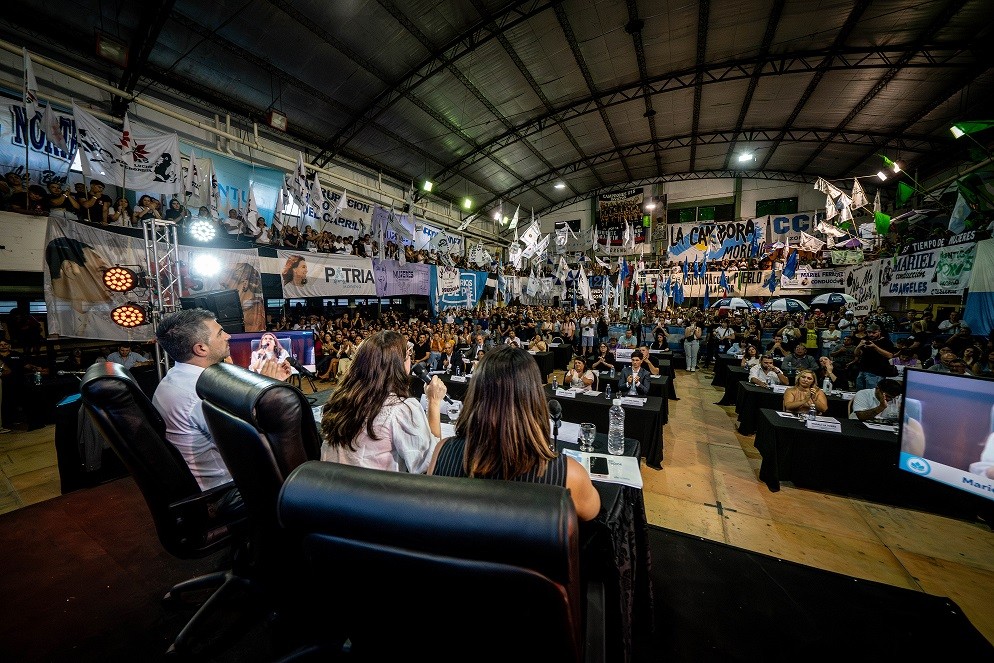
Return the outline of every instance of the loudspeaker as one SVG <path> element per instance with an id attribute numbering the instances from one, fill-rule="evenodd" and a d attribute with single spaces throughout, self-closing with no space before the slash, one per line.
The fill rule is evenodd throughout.
<path id="1" fill-rule="evenodd" d="M 238 291 L 231 289 L 202 293 L 192 296 L 180 298 L 181 309 L 203 308 L 213 312 L 224 331 L 231 334 L 244 332 L 244 320 L 243 311 Z"/>

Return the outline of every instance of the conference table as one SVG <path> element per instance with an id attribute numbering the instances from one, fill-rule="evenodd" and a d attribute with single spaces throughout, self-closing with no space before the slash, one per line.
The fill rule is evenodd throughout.
<path id="1" fill-rule="evenodd" d="M 784 417 L 775 410 L 761 409 L 757 418 L 755 445 L 763 456 L 759 477 L 773 493 L 779 490 L 781 481 L 791 481 L 796 486 L 847 495 L 894 498 L 893 479 L 901 472 L 896 468 L 900 447 L 898 434 L 870 428 L 863 422 L 840 417 L 841 433 L 810 429 L 797 417 Z"/>
<path id="2" fill-rule="evenodd" d="M 732 366 L 740 366 L 741 362 L 741 358 L 735 355 L 726 353 L 719 353 L 715 359 L 714 368 L 714 375 L 711 384 L 713 386 L 724 386 L 727 375 L 728 368 Z"/>
<path id="3" fill-rule="evenodd" d="M 653 601 L 650 576 L 651 561 L 648 543 L 647 522 L 642 489 L 594 480 L 593 484 L 601 499 L 601 511 L 595 520 L 580 523 L 581 573 L 586 578 L 603 582 L 605 588 L 607 661 L 629 661 L 633 658 L 632 643 L 647 636 L 653 625 Z M 626 437 L 624 455 L 639 458 L 641 448 L 638 439 Z M 607 432 L 597 434 L 594 444 L 594 453 L 607 454 Z M 576 441 L 559 440 L 556 449 L 579 449 Z M 578 424 L 579 420 L 563 418 Z"/>
<path id="4" fill-rule="evenodd" d="M 555 358 L 552 351 L 538 352 L 528 351 L 530 355 L 534 358 L 539 367 L 543 382 L 547 382 L 555 367 Z"/>
<path id="5" fill-rule="evenodd" d="M 659 374 L 669 377 L 669 381 L 664 385 L 666 398 L 670 400 L 679 400 L 676 393 L 675 386 L 675 380 L 674 357 L 673 352 L 669 350 L 649 350 L 650 358 L 659 370 Z M 617 361 L 616 374 L 619 374 L 624 365 L 630 364 L 630 358 L 623 356 L 618 356 Z"/>
<path id="6" fill-rule="evenodd" d="M 783 393 L 779 393 L 767 387 L 757 385 L 747 382 L 739 382 L 735 410 L 738 416 L 738 432 L 743 435 L 752 435 L 756 432 L 761 409 L 783 410 Z M 828 407 L 827 416 L 843 419 L 848 417 L 848 409 L 851 396 L 847 398 L 835 395 L 827 395 Z"/>
<path id="7" fill-rule="evenodd" d="M 749 377 L 750 369 L 737 365 L 731 365 L 726 368 L 724 380 L 723 384 L 724 388 L 724 393 L 722 397 L 716 404 L 725 406 L 735 405 L 738 392 L 738 385 L 741 383 L 748 383 Z"/>
<path id="8" fill-rule="evenodd" d="M 672 378 L 663 374 L 662 369 L 659 376 L 650 376 L 649 385 L 649 396 L 654 396 L 662 398 L 665 400 L 676 398 L 670 396 L 671 392 Z M 607 384 L 611 384 L 613 393 L 617 396 L 618 383 L 621 373 L 616 371 L 615 377 L 612 378 L 609 371 L 598 371 L 598 390 L 604 391 Z M 664 404 L 664 409 L 668 410 L 668 404 Z"/>
<path id="9" fill-rule="evenodd" d="M 668 409 L 663 410 L 667 402 L 665 398 L 648 396 L 644 405 L 623 405 L 625 412 L 625 435 L 639 440 L 648 466 L 654 469 L 660 469 L 663 458 L 663 426 L 668 418 Z M 552 387 L 547 385 L 544 390 L 548 399 L 556 398 L 562 408 L 562 420 L 579 423 L 587 422 L 594 423 L 598 432 L 607 433 L 611 402 L 602 394 L 594 396 L 580 393 L 572 397 L 556 396 Z"/>

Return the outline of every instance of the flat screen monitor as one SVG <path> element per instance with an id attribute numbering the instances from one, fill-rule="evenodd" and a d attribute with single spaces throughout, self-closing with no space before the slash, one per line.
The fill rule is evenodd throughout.
<path id="1" fill-rule="evenodd" d="M 968 493 L 994 500 L 994 379 L 910 369 L 905 371 L 902 405 L 901 449 L 898 464 L 899 469 L 958 489 Z"/>
<path id="2" fill-rule="evenodd" d="M 312 331 L 278 331 L 276 332 L 267 332 L 274 334 L 279 344 L 302 365 L 310 371 L 314 371 L 316 367 L 315 360 L 314 338 Z M 251 362 L 253 350 L 257 349 L 259 341 L 264 332 L 232 334 L 229 342 L 232 362 L 237 365 L 248 368 Z"/>

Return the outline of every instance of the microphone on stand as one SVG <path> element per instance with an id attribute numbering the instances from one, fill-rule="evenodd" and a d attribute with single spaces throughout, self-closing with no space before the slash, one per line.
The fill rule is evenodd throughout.
<path id="1" fill-rule="evenodd" d="M 423 363 L 420 362 L 412 366 L 412 375 L 422 380 L 426 385 L 431 383 L 431 377 Z M 453 401 L 447 394 L 443 397 L 446 402 L 451 404 Z"/>
<path id="2" fill-rule="evenodd" d="M 550 399 L 548 402 L 548 408 L 550 416 L 553 421 L 553 435 L 554 439 L 553 444 L 558 445 L 558 435 L 560 424 L 562 417 L 562 408 L 560 402 L 555 399 Z"/>
<path id="3" fill-rule="evenodd" d="M 286 360 L 289 364 L 301 374 L 309 378 L 317 378 L 316 374 L 307 369 L 306 367 L 299 363 L 299 362 L 294 355 L 288 355 Z"/>

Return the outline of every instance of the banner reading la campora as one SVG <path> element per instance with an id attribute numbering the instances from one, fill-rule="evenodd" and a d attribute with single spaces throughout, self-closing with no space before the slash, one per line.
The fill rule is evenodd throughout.
<path id="1" fill-rule="evenodd" d="M 371 259 L 355 256 L 279 250 L 277 258 L 260 258 L 264 272 L 281 275 L 284 298 L 292 298 L 377 295 L 376 284 Z"/>

